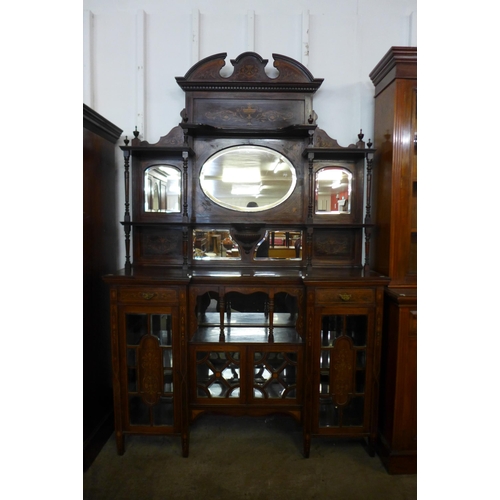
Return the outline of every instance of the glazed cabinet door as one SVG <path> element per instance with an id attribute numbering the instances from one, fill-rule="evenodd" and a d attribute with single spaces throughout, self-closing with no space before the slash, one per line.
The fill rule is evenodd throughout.
<path id="1" fill-rule="evenodd" d="M 312 392 L 306 398 L 311 402 L 310 417 L 311 434 L 336 437 L 359 437 L 367 440 L 368 452 L 373 456 L 376 436 L 380 358 L 380 341 L 382 314 L 381 302 L 382 290 L 374 288 L 342 289 L 331 289 L 323 288 L 310 292 L 308 300 L 310 304 L 315 304 L 314 311 L 310 313 L 308 341 L 312 347 L 308 358 L 311 369 L 311 382 L 307 390 Z"/>
<path id="2" fill-rule="evenodd" d="M 126 292 L 119 293 L 122 304 L 118 304 L 113 299 L 116 294 L 112 289 L 112 344 L 115 423 L 115 431 L 118 453 L 124 454 L 124 436 L 128 434 L 151 434 L 155 435 L 180 434 L 183 429 L 182 396 L 186 386 L 186 377 L 182 375 L 185 363 L 182 359 L 183 330 L 177 305 L 160 304 L 156 305 L 130 304 L 123 304 Z M 164 297 L 157 293 L 134 291 L 133 293 L 148 302 L 154 297 Z M 183 441 L 183 453 L 187 455 L 187 433 L 182 431 Z"/>
<path id="3" fill-rule="evenodd" d="M 176 384 L 174 372 L 176 357 L 174 350 L 174 333 L 177 321 L 176 311 L 170 308 L 152 309 L 128 307 L 123 309 L 122 318 L 123 324 L 121 329 L 123 333 L 121 348 L 121 359 L 125 362 L 121 372 L 122 386 L 125 390 L 122 399 L 124 422 L 124 427 L 129 430 L 153 432 L 160 431 L 166 427 L 174 429 L 176 422 L 174 412 L 175 407 L 174 388 Z"/>
<path id="4" fill-rule="evenodd" d="M 189 348 L 190 354 L 190 402 L 192 419 L 205 411 L 217 410 L 221 408 L 234 413 L 258 413 L 277 411 L 287 412 L 300 419 L 300 407 L 302 400 L 303 341 L 300 335 L 302 320 L 300 314 L 303 291 L 296 288 L 277 289 L 260 287 L 240 287 L 236 288 L 209 286 L 190 289 L 190 308 L 196 311 L 196 316 L 191 318 L 192 335 Z"/>
<path id="5" fill-rule="evenodd" d="M 316 368 L 316 385 L 319 389 L 316 395 L 315 412 L 315 432 L 321 434 L 356 434 L 369 432 L 370 426 L 371 378 L 373 357 L 372 348 L 372 338 L 374 315 L 370 309 L 356 308 L 354 309 L 343 309 L 322 310 L 318 315 L 316 326 L 316 359 L 318 364 Z"/>

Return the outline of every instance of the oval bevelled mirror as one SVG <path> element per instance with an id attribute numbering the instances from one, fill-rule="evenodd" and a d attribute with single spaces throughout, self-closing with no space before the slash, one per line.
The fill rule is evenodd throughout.
<path id="1" fill-rule="evenodd" d="M 351 214 L 351 209 L 352 172 L 342 167 L 335 166 L 320 168 L 316 173 L 315 194 L 315 214 Z"/>
<path id="2" fill-rule="evenodd" d="M 200 184 L 203 191 L 214 203 L 225 208 L 242 212 L 258 212 L 273 208 L 287 200 L 292 193 L 296 185 L 297 179 L 295 168 L 288 159 L 276 151 L 266 147 L 250 145 L 242 145 L 228 148 L 220 151 L 207 160 L 200 171 Z"/>
<path id="3" fill-rule="evenodd" d="M 154 165 L 146 169 L 144 173 L 144 212 L 180 213 L 181 199 L 181 173 L 179 169 L 175 167 L 167 165 Z"/>

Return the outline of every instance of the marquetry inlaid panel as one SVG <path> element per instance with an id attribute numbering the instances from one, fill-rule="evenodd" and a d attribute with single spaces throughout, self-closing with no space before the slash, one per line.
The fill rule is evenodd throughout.
<path id="1" fill-rule="evenodd" d="M 128 288 L 119 288 L 119 301 L 123 303 L 156 303 L 160 302 L 165 303 L 173 303 L 175 304 L 178 299 L 178 295 L 177 290 L 173 289 L 150 287 L 132 287 Z"/>
<path id="2" fill-rule="evenodd" d="M 244 101 L 223 99 L 194 99 L 194 105 L 195 113 L 204 124 L 216 126 L 242 128 L 281 128 L 299 123 L 304 119 L 304 110 L 304 100 L 289 100 L 277 102 L 272 102 L 268 100 L 256 100 L 248 99 Z"/>
<path id="3" fill-rule="evenodd" d="M 375 293 L 373 289 L 367 288 L 362 289 L 348 288 L 326 288 L 324 289 L 317 289 L 315 293 L 316 304 L 323 304 L 328 305 L 333 303 L 364 304 L 373 304 L 375 300 Z"/>
<path id="4" fill-rule="evenodd" d="M 354 385 L 355 353 L 352 347 L 352 341 L 347 337 L 342 337 L 337 340 L 331 356 L 332 372 L 332 382 L 331 386 L 335 404 L 340 405 L 345 405 L 349 400 L 351 395 L 354 391 Z"/>
<path id="5" fill-rule="evenodd" d="M 142 399 L 146 404 L 153 405 L 157 403 L 162 392 L 163 371 L 162 358 L 162 351 L 159 344 L 158 338 L 152 335 L 145 335 L 142 339 L 138 351 L 138 377 L 139 393 Z"/>

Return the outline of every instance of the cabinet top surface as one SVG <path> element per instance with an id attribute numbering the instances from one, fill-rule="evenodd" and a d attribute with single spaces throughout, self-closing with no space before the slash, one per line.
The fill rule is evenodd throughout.
<path id="1" fill-rule="evenodd" d="M 205 268 L 186 271 L 179 268 L 175 269 L 164 267 L 146 267 L 133 269 L 131 274 L 127 275 L 124 270 L 104 276 L 104 280 L 109 283 L 133 285 L 149 284 L 168 285 L 184 285 L 192 282 L 209 283 L 220 281 L 227 284 L 263 283 L 269 286 L 285 281 L 308 284 L 316 284 L 321 285 L 330 283 L 337 284 L 352 282 L 359 284 L 361 282 L 373 285 L 385 285 L 390 279 L 373 271 L 366 272 L 362 269 L 313 269 L 309 272 L 300 269 L 266 268 L 233 268 L 229 269 L 217 268 Z"/>

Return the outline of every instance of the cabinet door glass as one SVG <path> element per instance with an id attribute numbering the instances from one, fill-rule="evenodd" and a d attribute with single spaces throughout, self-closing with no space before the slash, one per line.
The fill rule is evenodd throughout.
<path id="1" fill-rule="evenodd" d="M 131 425 L 173 425 L 173 373 L 172 318 L 170 314 L 126 314 L 126 352 L 129 419 Z"/>
<path id="2" fill-rule="evenodd" d="M 297 352 L 254 352 L 253 359 L 253 394 L 254 398 L 263 399 L 297 399 Z"/>
<path id="3" fill-rule="evenodd" d="M 321 324 L 320 368 L 319 393 L 319 427 L 339 427 L 362 426 L 364 421 L 364 412 L 366 377 L 366 366 L 368 323 L 368 317 L 364 315 L 349 315 L 323 315 Z"/>
<path id="4" fill-rule="evenodd" d="M 216 398 L 221 399 L 225 398 L 232 399 L 240 397 L 240 352 L 209 351 L 197 352 L 196 361 L 197 398 Z"/>

